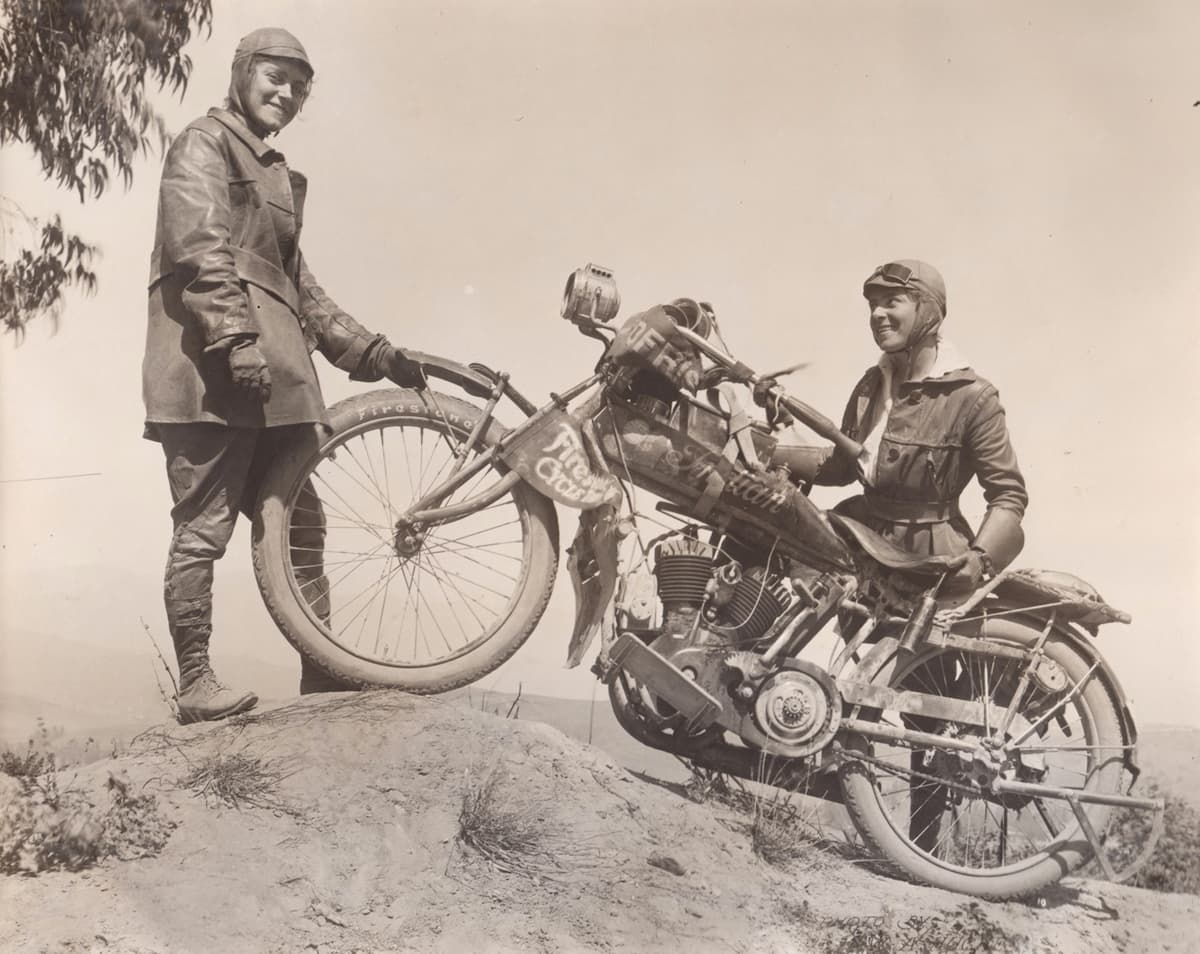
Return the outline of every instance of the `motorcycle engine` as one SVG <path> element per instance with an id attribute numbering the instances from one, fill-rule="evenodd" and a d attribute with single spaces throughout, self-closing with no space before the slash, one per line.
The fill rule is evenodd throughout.
<path id="1" fill-rule="evenodd" d="M 692 642 L 715 643 L 738 647 L 750 644 L 762 636 L 793 599 L 786 578 L 755 565 L 744 571 L 740 563 L 724 555 L 714 546 L 684 532 L 661 541 L 656 548 L 654 569 L 659 597 L 663 607 L 662 632 L 677 637 L 692 637 Z"/>
<path id="2" fill-rule="evenodd" d="M 840 700 L 835 686 L 821 667 L 794 658 L 763 668 L 764 637 L 785 612 L 794 615 L 798 598 L 790 579 L 756 563 L 743 571 L 743 564 L 722 549 L 698 538 L 694 530 L 668 535 L 655 545 L 653 572 L 662 613 L 659 627 L 644 617 L 643 636 L 655 651 L 713 696 L 725 701 L 728 720 L 720 724 L 738 733 L 745 743 L 777 755 L 802 758 L 820 750 L 833 736 L 840 720 Z M 673 709 L 644 689 L 641 696 L 644 712 L 653 712 L 662 726 L 671 725 Z M 736 553 L 751 562 L 753 553 L 733 544 Z"/>

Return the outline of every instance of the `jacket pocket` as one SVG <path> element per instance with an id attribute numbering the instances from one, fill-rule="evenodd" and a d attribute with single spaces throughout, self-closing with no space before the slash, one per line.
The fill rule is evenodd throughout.
<path id="1" fill-rule="evenodd" d="M 958 445 L 950 445 L 925 446 L 920 448 L 920 478 L 922 490 L 927 499 L 948 501 L 955 499 L 961 449 Z"/>
<path id="2" fill-rule="evenodd" d="M 228 185 L 230 204 L 230 243 L 238 247 L 244 244 L 248 235 L 249 224 L 263 203 L 258 184 L 254 179 L 247 178 L 229 179 Z"/>

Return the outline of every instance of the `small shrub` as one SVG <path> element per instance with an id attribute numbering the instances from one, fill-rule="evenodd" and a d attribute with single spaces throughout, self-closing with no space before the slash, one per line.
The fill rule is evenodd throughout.
<path id="1" fill-rule="evenodd" d="M 1154 782 L 1150 782 L 1140 796 L 1165 799 L 1165 812 L 1162 835 L 1153 854 L 1127 882 L 1131 886 L 1162 892 L 1200 894 L 1200 811 L 1180 797 L 1163 793 Z M 1141 849 L 1149 836 L 1153 818 L 1149 812 L 1131 810 L 1117 810 L 1111 819 L 1105 844 L 1111 861 L 1118 869 L 1132 860 Z M 1098 864 L 1092 862 L 1085 871 L 1089 877 L 1103 877 Z"/>
<path id="2" fill-rule="evenodd" d="M 100 854 L 124 860 L 153 856 L 163 848 L 177 823 L 160 814 L 156 797 L 147 793 L 137 795 L 131 794 L 128 781 L 122 776 L 110 773 L 108 787 L 112 805 L 104 820 Z"/>
<path id="3" fill-rule="evenodd" d="M 822 921 L 805 902 L 799 905 L 790 902 L 779 910 L 796 923 L 804 926 L 807 932 L 817 940 L 821 954 L 940 954 L 952 950 L 956 954 L 1014 954 L 1028 949 L 1028 937 L 1007 931 L 989 918 L 979 902 L 971 902 L 951 912 L 934 915 L 915 915 L 899 920 L 890 912 L 877 916 L 853 916 Z"/>
<path id="4" fill-rule="evenodd" d="M 1014 954 L 1027 948 L 1027 937 L 1011 933 L 989 919 L 979 902 L 972 902 L 952 912 L 938 915 L 914 915 L 896 923 L 891 917 L 875 918 L 852 917 L 836 920 L 831 924 L 840 937 L 835 934 L 828 943 L 823 954 L 937 954 L 948 951 L 958 954 Z"/>
<path id="5" fill-rule="evenodd" d="M 62 786 L 56 758 L 32 738 L 25 752 L 0 751 L 0 872 L 31 874 L 54 869 L 79 870 L 109 856 L 124 860 L 157 853 L 166 843 L 174 824 L 159 813 L 156 799 L 151 795 L 131 795 L 127 781 L 110 774 L 108 806 L 98 807 L 86 793 L 70 785 Z M 40 742 L 44 743 L 48 737 L 43 731 Z"/>
<path id="6" fill-rule="evenodd" d="M 56 759 L 52 753 L 37 745 L 34 739 L 30 739 L 26 751 L 21 753 L 6 749 L 0 753 L 0 773 L 16 779 L 34 779 L 57 770 Z"/>

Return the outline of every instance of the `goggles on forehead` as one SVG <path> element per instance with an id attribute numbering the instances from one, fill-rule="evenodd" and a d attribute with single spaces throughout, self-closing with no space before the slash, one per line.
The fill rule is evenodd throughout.
<path id="1" fill-rule="evenodd" d="M 879 278 L 900 283 L 902 285 L 908 285 L 913 276 L 914 272 L 912 268 L 900 263 L 893 262 L 877 267 L 867 284 L 873 280 Z"/>

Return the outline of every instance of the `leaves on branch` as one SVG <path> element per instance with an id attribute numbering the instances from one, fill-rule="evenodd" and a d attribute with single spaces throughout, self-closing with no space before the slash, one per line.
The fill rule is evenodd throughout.
<path id="1" fill-rule="evenodd" d="M 47 177 L 84 197 L 102 195 L 114 170 L 127 185 L 132 181 L 132 160 L 155 145 L 164 146 L 168 138 L 164 122 L 147 100 L 145 86 L 148 76 L 175 93 L 185 90 L 192 64 L 181 49 L 192 38 L 192 26 L 211 29 L 211 0 L 0 0 L 0 12 L 8 24 L 0 37 L 0 144 L 15 141 L 31 145 Z"/>
<path id="2" fill-rule="evenodd" d="M 183 50 L 195 31 L 212 30 L 211 0 L 0 0 L 0 145 L 23 142 L 33 150 L 46 177 L 84 200 L 101 196 L 116 175 L 127 189 L 132 184 L 134 160 L 156 148 L 165 148 L 169 138 L 165 123 L 147 98 L 146 79 L 178 95 L 185 91 L 193 64 Z M 75 236 L 65 234 L 57 217 L 42 227 L 40 251 L 24 250 L 14 259 L 6 249 L 0 277 L 0 301 L 4 330 L 18 331 L 34 315 L 56 312 L 64 285 L 74 283 L 89 292 L 97 281 L 87 264 L 96 250 Z"/>
<path id="3" fill-rule="evenodd" d="M 14 261 L 0 260 L 0 317 L 4 330 L 13 332 L 19 339 L 30 316 L 45 314 L 56 324 L 61 307 L 63 290 L 66 285 L 75 285 L 88 294 L 94 293 L 98 279 L 90 267 L 98 250 L 77 236 L 64 232 L 60 217 L 56 215 L 51 221 L 42 225 L 38 250 L 23 249 Z M 31 219 L 29 225 L 38 224 Z"/>

